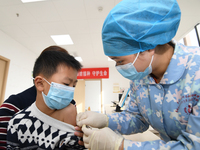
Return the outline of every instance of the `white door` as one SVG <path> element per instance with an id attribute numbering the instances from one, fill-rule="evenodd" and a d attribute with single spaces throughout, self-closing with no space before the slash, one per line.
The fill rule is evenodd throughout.
<path id="1" fill-rule="evenodd" d="M 101 112 L 101 81 L 99 80 L 86 80 L 85 83 L 85 110 L 91 109 L 90 110 L 92 111 Z"/>

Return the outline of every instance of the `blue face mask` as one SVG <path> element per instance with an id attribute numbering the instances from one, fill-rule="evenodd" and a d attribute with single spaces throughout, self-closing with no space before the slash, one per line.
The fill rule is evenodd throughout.
<path id="1" fill-rule="evenodd" d="M 139 55 L 139 53 L 138 53 L 134 61 L 132 62 L 134 63 L 130 63 L 123 65 L 116 66 L 116 68 L 121 75 L 128 79 L 133 80 L 139 80 L 150 74 L 152 71 L 152 67 L 151 65 L 153 60 L 154 54 L 152 57 L 151 61 L 149 65 L 145 70 L 144 72 L 137 72 L 136 67 L 135 69 L 134 64 L 137 59 Z"/>
<path id="2" fill-rule="evenodd" d="M 47 106 L 51 109 L 62 109 L 69 105 L 72 100 L 73 100 L 74 94 L 74 89 L 76 88 L 72 87 L 71 87 L 64 85 L 52 82 L 51 81 L 51 85 L 46 79 L 44 79 L 50 86 L 50 88 L 48 93 L 46 96 L 42 91 L 43 98 Z"/>

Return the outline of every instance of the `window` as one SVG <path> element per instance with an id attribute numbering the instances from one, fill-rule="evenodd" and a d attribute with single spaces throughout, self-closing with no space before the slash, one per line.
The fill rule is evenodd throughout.
<path id="1" fill-rule="evenodd" d="M 198 24 L 194 27 L 195 28 L 191 30 L 184 38 L 179 41 L 181 43 L 187 46 L 200 46 L 200 39 L 199 41 L 200 37 L 199 38 L 200 34 L 200 24 Z"/>

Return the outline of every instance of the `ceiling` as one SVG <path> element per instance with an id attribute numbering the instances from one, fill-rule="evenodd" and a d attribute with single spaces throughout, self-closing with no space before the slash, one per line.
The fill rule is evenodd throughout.
<path id="1" fill-rule="evenodd" d="M 50 35 L 69 34 L 75 44 L 66 46 L 62 45 L 61 47 L 66 48 L 69 52 L 71 54 L 75 56 L 79 56 L 83 59 L 82 63 L 84 68 L 103 67 L 109 67 L 114 66 L 114 62 L 110 62 L 104 54 L 101 39 L 101 31 L 104 20 L 109 12 L 115 5 L 122 0 L 50 0 L 38 2 L 28 3 L 22 3 L 21 0 L 0 0 L 0 29 L 9 36 L 18 42 L 29 50 L 39 55 L 42 50 L 47 47 L 51 45 L 55 45 L 54 41 L 51 39 Z M 200 22 L 200 0 L 177 0 L 179 4 L 182 11 L 182 17 L 179 29 L 174 39 L 179 40 L 185 36 L 196 24 Z"/>

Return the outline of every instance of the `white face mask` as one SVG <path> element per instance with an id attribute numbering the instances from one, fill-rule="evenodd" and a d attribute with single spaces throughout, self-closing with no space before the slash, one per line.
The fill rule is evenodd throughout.
<path id="1" fill-rule="evenodd" d="M 128 79 L 133 80 L 139 80 L 150 74 L 152 71 L 152 66 L 151 66 L 154 56 L 153 54 L 151 61 L 149 65 L 145 70 L 144 72 L 137 72 L 136 67 L 135 69 L 134 64 L 136 61 L 138 57 L 140 52 L 139 51 L 134 61 L 133 62 L 133 63 L 130 63 L 123 65 L 116 66 L 116 68 L 121 75 Z"/>

